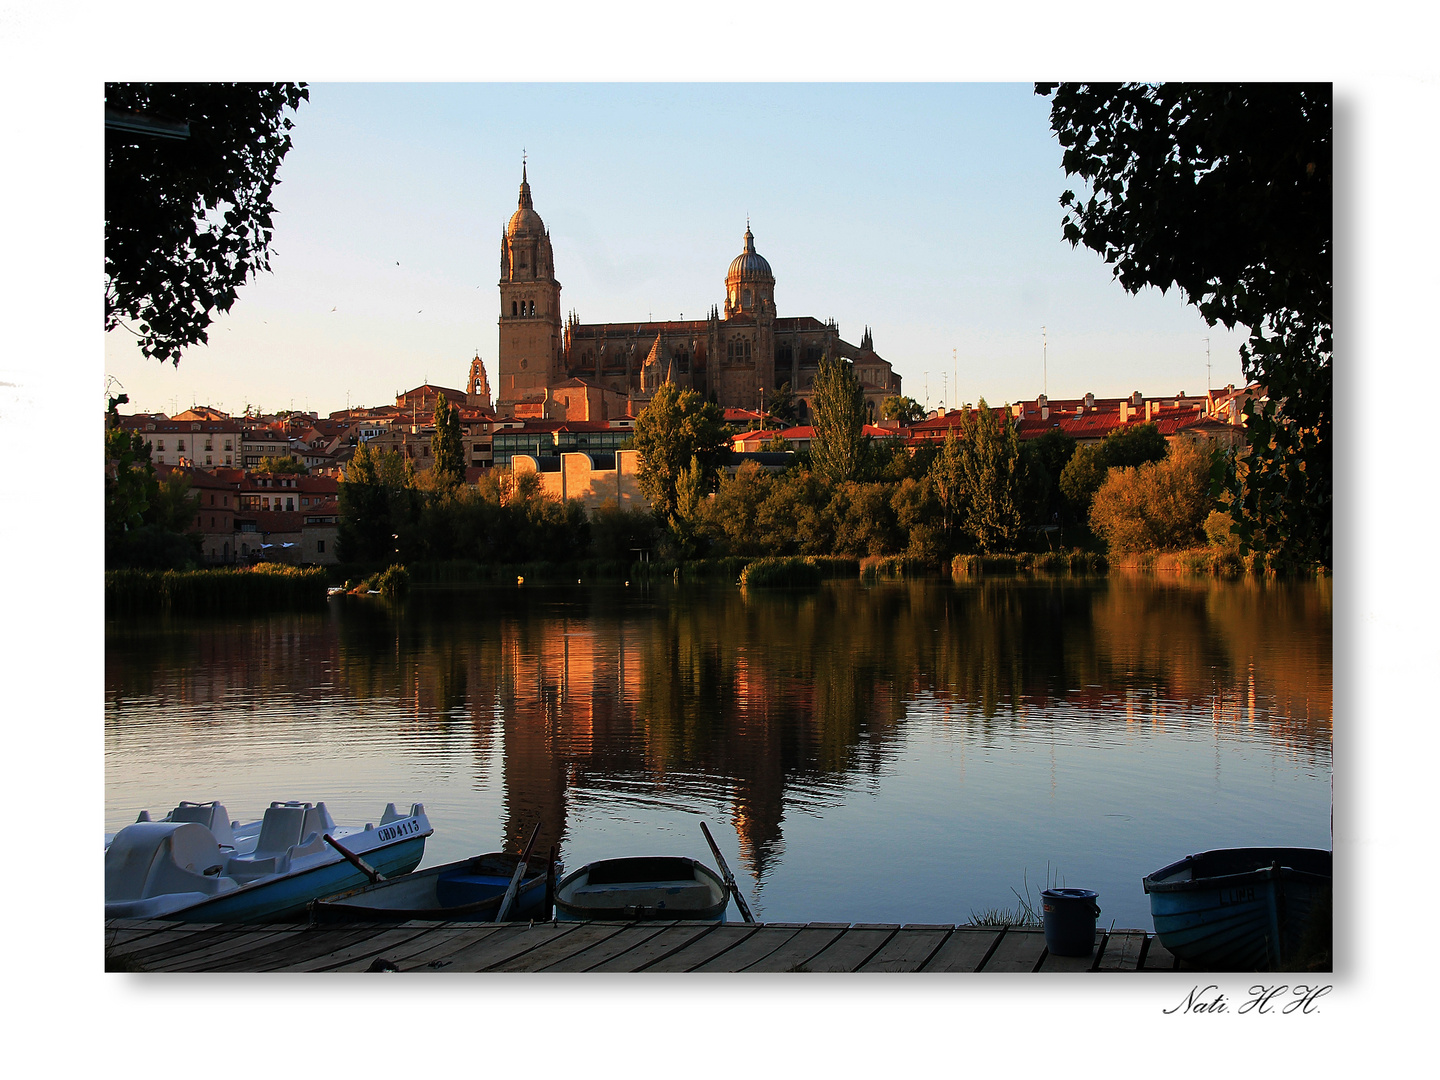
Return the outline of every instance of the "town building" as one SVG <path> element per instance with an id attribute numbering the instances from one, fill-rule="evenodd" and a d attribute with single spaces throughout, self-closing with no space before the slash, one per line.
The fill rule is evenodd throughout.
<path id="1" fill-rule="evenodd" d="M 776 279 L 767 260 L 756 249 L 748 221 L 741 252 L 728 267 L 723 305 L 713 303 L 706 318 L 695 320 L 583 323 L 574 311 L 563 318 L 551 237 L 534 205 L 526 169 L 523 165 L 518 206 L 502 233 L 500 249 L 500 306 L 496 412 L 504 419 L 605 421 L 620 416 L 637 416 L 661 384 L 669 382 L 705 395 L 724 407 L 762 409 L 764 396 L 788 384 L 805 413 L 820 360 L 824 354 L 852 361 L 875 417 L 885 397 L 901 394 L 901 378 L 875 350 L 867 327 L 858 346 L 842 340 L 836 321 L 777 314 Z"/>

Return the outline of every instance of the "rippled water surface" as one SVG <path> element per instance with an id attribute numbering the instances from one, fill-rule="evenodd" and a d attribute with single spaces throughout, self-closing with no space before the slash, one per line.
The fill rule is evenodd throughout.
<path id="1" fill-rule="evenodd" d="M 424 802 L 435 828 L 422 866 L 520 844 L 538 819 L 541 850 L 556 845 L 569 866 L 626 853 L 680 853 L 713 862 L 698 825 L 705 819 L 761 920 L 957 923 L 1054 882 L 1097 890 L 1105 926 L 1151 927 L 1142 875 L 1203 848 L 1271 844 L 1329 847 L 1332 698 L 1330 586 L 1116 578 L 886 584 L 833 583 L 811 592 L 744 593 L 734 588 L 525 588 L 416 591 L 402 604 L 343 597 L 320 613 L 107 624 L 105 728 L 106 832 L 184 799 L 220 799 L 235 818 L 254 819 L 271 799 L 325 800 L 342 824 L 377 819 L 385 802 Z"/>

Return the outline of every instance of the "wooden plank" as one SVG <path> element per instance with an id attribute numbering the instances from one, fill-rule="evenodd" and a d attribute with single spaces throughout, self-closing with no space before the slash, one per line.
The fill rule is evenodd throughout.
<path id="1" fill-rule="evenodd" d="M 420 935 L 408 942 L 387 948 L 379 955 L 405 970 L 412 970 L 408 965 L 413 959 L 421 965 L 413 970 L 425 971 L 439 970 L 449 963 L 445 958 L 446 953 L 454 950 L 464 943 L 474 943 L 477 924 L 453 923 L 430 923 Z M 375 957 L 361 957 L 342 964 L 333 970 L 344 972 L 366 972 Z"/>
<path id="2" fill-rule="evenodd" d="M 1097 928 L 1095 938 L 1092 944 L 1092 952 L 1084 956 L 1058 956 L 1046 950 L 1037 970 L 1041 972 L 1071 972 L 1092 970 L 1099 956 L 1103 951 L 1105 932 Z"/>
<path id="3" fill-rule="evenodd" d="M 907 925 L 898 930 L 879 950 L 857 969 L 862 972 L 910 972 L 918 970 L 940 947 L 952 932 L 952 928 L 923 925 Z"/>
<path id="4" fill-rule="evenodd" d="M 804 970 L 811 972 L 852 972 L 858 970 L 883 946 L 891 939 L 900 928 L 898 924 L 890 925 L 868 925 L 850 927 L 836 941 L 804 964 Z"/>
<path id="5" fill-rule="evenodd" d="M 806 972 L 814 970 L 809 962 L 826 949 L 844 934 L 848 928 L 845 924 L 809 924 L 795 934 L 779 948 L 742 970 L 750 972 Z"/>
<path id="6" fill-rule="evenodd" d="M 239 940 L 252 941 L 280 930 L 280 926 L 233 924 L 211 924 L 187 926 L 178 925 L 169 932 L 161 932 L 133 944 L 134 948 L 123 946 L 116 950 L 116 955 L 127 955 L 131 961 L 146 968 L 214 946 Z M 291 924 L 291 928 L 298 928 L 298 924 Z"/>
<path id="7" fill-rule="evenodd" d="M 1178 966 L 1178 959 L 1159 942 L 1158 938 L 1152 935 L 1147 937 L 1147 946 L 1143 953 L 1141 965 L 1139 970 L 1152 971 L 1158 970 L 1171 971 L 1176 970 Z"/>
<path id="8" fill-rule="evenodd" d="M 435 965 L 435 969 L 445 972 L 479 972 L 501 965 L 532 950 L 559 942 L 588 924 L 580 922 L 546 922 L 534 924 L 522 923 L 494 924 L 477 931 L 473 940 L 454 948 L 441 958 L 446 962 L 442 965 Z M 403 971 L 420 970 L 428 966 L 419 962 L 421 958 L 417 957 L 399 965 Z"/>
<path id="9" fill-rule="evenodd" d="M 711 931 L 691 943 L 643 969 L 652 972 L 678 972 L 691 970 L 722 954 L 727 950 L 741 944 L 759 929 L 757 924 L 711 924 Z"/>
<path id="10" fill-rule="evenodd" d="M 152 920 L 141 921 L 137 920 L 113 920 L 106 923 L 105 932 L 105 947 L 107 952 L 122 945 L 150 936 L 158 931 L 175 929 L 177 924 L 172 921 Z"/>
<path id="11" fill-rule="evenodd" d="M 600 921 L 586 921 L 576 930 L 558 939 L 545 942 L 518 955 L 499 961 L 479 970 L 515 972 L 540 971 L 569 957 L 619 935 L 634 926 L 634 922 Z"/>
<path id="12" fill-rule="evenodd" d="M 152 971 L 207 971 L 210 965 L 224 962 L 240 954 L 276 947 L 301 931 L 299 927 L 283 929 L 271 927 L 269 933 L 253 933 L 207 934 L 185 950 L 173 952 L 163 958 L 145 961 Z"/>
<path id="13" fill-rule="evenodd" d="M 417 938 L 423 938 L 434 922 L 410 922 L 377 928 L 372 935 L 361 941 L 333 952 L 278 969 L 283 972 L 332 971 L 344 965 L 360 961 L 367 969 L 371 961 L 393 948 L 407 944 Z"/>
<path id="14" fill-rule="evenodd" d="M 926 972 L 973 972 L 979 970 L 988 955 L 1003 935 L 1002 928 L 986 927 L 957 927 L 933 955 L 918 970 Z"/>
<path id="15" fill-rule="evenodd" d="M 762 924 L 757 926 L 754 933 L 738 944 L 703 964 L 690 970 L 697 971 L 737 972 L 748 968 L 773 952 L 801 931 L 803 924 Z"/>
<path id="16" fill-rule="evenodd" d="M 146 952 L 157 951 L 163 952 L 166 948 L 195 940 L 198 931 L 172 928 L 147 934 L 117 945 L 106 951 L 107 959 L 120 959 L 133 960 Z"/>
<path id="17" fill-rule="evenodd" d="M 673 954 L 715 929 L 718 924 L 703 922 L 679 922 L 664 925 L 660 933 L 616 956 L 589 969 L 596 972 L 636 972 Z"/>
<path id="18" fill-rule="evenodd" d="M 307 927 L 278 945 L 262 945 L 235 952 L 225 959 L 205 965 L 205 971 L 246 972 L 274 971 L 316 956 L 335 951 L 372 936 L 377 931 L 373 928 L 336 927 Z"/>
<path id="19" fill-rule="evenodd" d="M 1108 934 L 1105 946 L 1096 966 L 1097 971 L 1131 971 L 1138 970 L 1146 935 L 1141 931 L 1115 931 Z"/>
<path id="20" fill-rule="evenodd" d="M 1036 969 L 1045 950 L 1043 930 L 1007 927 L 991 955 L 986 959 L 980 969 L 986 972 L 1032 972 Z"/>
<path id="21" fill-rule="evenodd" d="M 666 929 L 680 924 L 668 922 L 639 922 L 628 924 L 620 932 L 551 964 L 543 969 L 548 972 L 581 972 L 591 970 L 626 953 L 663 933 Z"/>

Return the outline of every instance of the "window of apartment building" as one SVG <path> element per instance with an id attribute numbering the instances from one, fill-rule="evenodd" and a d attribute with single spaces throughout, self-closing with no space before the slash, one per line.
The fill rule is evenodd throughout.
<path id="1" fill-rule="evenodd" d="M 179 439 L 177 442 L 177 450 L 180 452 L 184 452 L 186 448 L 184 439 Z"/>
<path id="2" fill-rule="evenodd" d="M 213 451 L 213 440 L 207 438 L 205 442 L 205 450 L 209 451 Z"/>
<path id="3" fill-rule="evenodd" d="M 206 465 L 208 466 L 212 465 L 212 458 L 210 454 L 206 454 Z"/>
<path id="4" fill-rule="evenodd" d="M 322 538 L 316 541 L 316 547 L 317 553 L 325 553 L 325 542 Z"/>
<path id="5" fill-rule="evenodd" d="M 295 507 L 294 506 L 294 497 L 289 497 L 286 501 L 287 505 L 286 506 L 286 511 L 293 511 Z"/>
<path id="6" fill-rule="evenodd" d="M 157 441 L 156 445 L 156 449 L 161 452 L 165 451 L 164 440 L 162 439 Z"/>
<path id="7" fill-rule="evenodd" d="M 233 448 L 232 444 L 232 440 L 227 438 L 224 442 L 224 449 L 227 451 L 231 451 Z"/>

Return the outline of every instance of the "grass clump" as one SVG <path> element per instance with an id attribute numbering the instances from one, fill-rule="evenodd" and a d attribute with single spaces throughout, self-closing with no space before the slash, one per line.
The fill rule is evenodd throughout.
<path id="1" fill-rule="evenodd" d="M 739 580 L 742 587 L 784 588 L 813 586 L 819 584 L 824 578 L 822 568 L 804 557 L 773 557 L 758 559 L 748 564 L 741 573 Z"/>
<path id="2" fill-rule="evenodd" d="M 249 568 L 176 571 L 113 570 L 105 573 L 105 605 L 107 614 L 165 613 L 174 614 L 223 614 L 323 606 L 326 598 L 326 570 L 264 563 Z"/>

